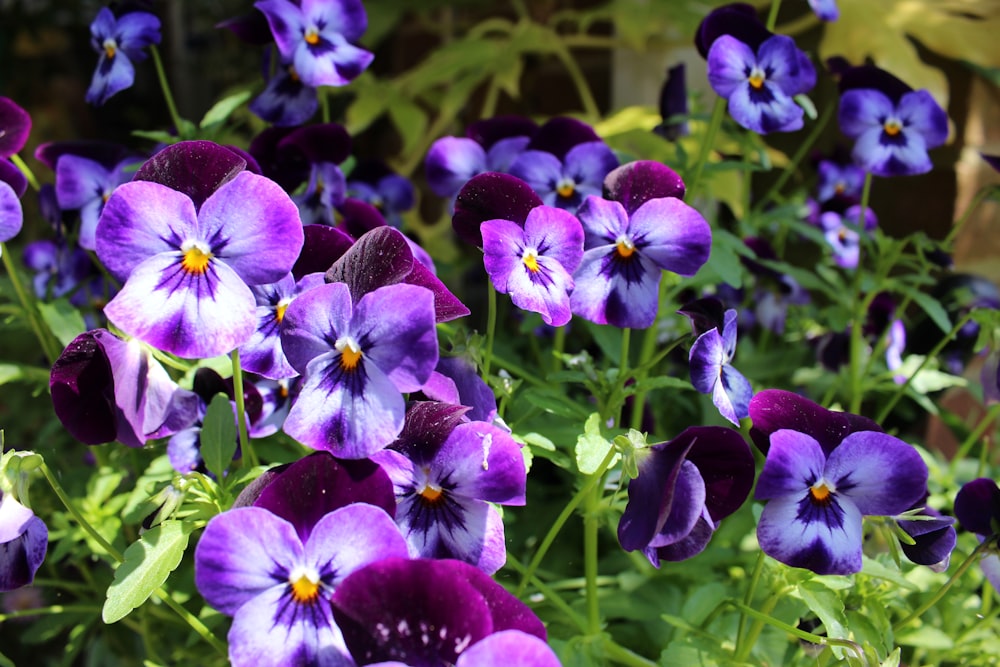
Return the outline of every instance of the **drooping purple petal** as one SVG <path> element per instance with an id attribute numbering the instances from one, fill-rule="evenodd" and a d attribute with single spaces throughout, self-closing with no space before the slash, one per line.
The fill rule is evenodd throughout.
<path id="1" fill-rule="evenodd" d="M 868 418 L 850 413 L 827 410 L 805 397 L 785 390 L 769 389 L 756 393 L 750 403 L 750 415 L 753 425 L 749 433 L 756 446 L 763 452 L 768 452 L 770 434 L 781 429 L 789 429 L 810 435 L 819 442 L 825 453 L 830 453 L 848 434 L 859 431 L 883 431 L 880 426 Z"/>
<path id="2" fill-rule="evenodd" d="M 443 475 L 454 485 L 454 492 L 468 497 L 506 505 L 523 505 L 526 501 L 525 493 L 526 475 L 521 448 L 505 430 L 484 422 L 465 422 L 455 427 L 435 457 L 434 465 L 447 473 Z"/>
<path id="3" fill-rule="evenodd" d="M 46 554 L 48 539 L 48 530 L 44 522 L 29 509 L 17 501 L 11 494 L 0 491 L 0 592 L 11 591 L 31 583 Z"/>
<path id="4" fill-rule="evenodd" d="M 310 225 L 303 228 L 304 243 L 300 255 L 292 269 L 293 276 L 298 280 L 311 273 L 325 273 L 355 242 L 345 233 L 337 229 L 320 225 Z"/>
<path id="5" fill-rule="evenodd" d="M 955 514 L 963 528 L 982 536 L 990 536 L 997 532 L 998 524 L 1000 524 L 1000 489 L 995 481 L 989 478 L 978 478 L 967 483 L 960 489 L 955 498 L 954 507 Z"/>
<path id="6" fill-rule="evenodd" d="M 676 198 L 669 197 L 649 200 L 640 206 L 631 217 L 629 223 L 629 234 L 637 248 L 661 268 L 683 276 L 693 276 L 708 259 L 711 246 L 711 231 L 709 225 L 697 210 Z"/>
<path id="7" fill-rule="evenodd" d="M 899 519 L 898 524 L 900 528 L 913 538 L 916 543 L 912 545 L 901 542 L 900 546 L 907 558 L 914 563 L 928 566 L 938 573 L 947 570 L 951 554 L 956 545 L 957 537 L 954 526 L 955 518 L 947 517 L 930 508 L 925 508 L 924 513 L 934 517 L 933 519 L 912 521 Z"/>
<path id="8" fill-rule="evenodd" d="M 0 96 L 0 159 L 5 159 L 19 152 L 24 146 L 30 133 L 32 123 L 30 114 L 10 98 Z"/>
<path id="9" fill-rule="evenodd" d="M 246 168 L 246 161 L 234 151 L 209 141 L 198 140 L 179 142 L 161 150 L 143 164 L 134 176 L 133 181 L 149 181 L 163 185 L 189 197 L 197 210 L 210 195 Z"/>
<path id="10" fill-rule="evenodd" d="M 460 239 L 477 247 L 482 247 L 482 238 L 480 232 L 480 224 L 486 220 L 497 219 L 510 220 L 517 223 L 523 223 L 530 211 L 543 202 L 527 183 L 512 175 L 496 172 L 485 172 L 470 179 L 457 195 L 452 223 L 454 230 Z"/>
<path id="11" fill-rule="evenodd" d="M 679 175 L 667 166 L 659 162 L 648 160 L 640 160 L 625 164 L 609 172 L 604 180 L 604 187 L 607 191 L 609 198 L 622 204 L 630 217 L 642 205 L 652 199 L 671 197 L 683 200 L 685 192 L 685 186 Z"/>
<path id="12" fill-rule="evenodd" d="M 472 139 L 461 137 L 443 137 L 433 143 L 425 159 L 425 171 L 428 185 L 435 194 L 442 197 L 451 197 L 457 195 L 465 183 L 474 176 L 487 170 L 486 153 L 481 145 Z"/>
<path id="13" fill-rule="evenodd" d="M 546 642 L 534 636 L 518 630 L 509 630 L 493 633 L 475 644 L 459 656 L 456 667 L 482 667 L 488 665 L 504 665 L 508 667 L 559 667 L 561 663 L 556 655 Z"/>
<path id="14" fill-rule="evenodd" d="M 14 237 L 20 232 L 23 222 L 23 212 L 19 198 L 13 188 L 4 181 L 0 181 L 0 242 L 4 242 Z"/>
<path id="15" fill-rule="evenodd" d="M 863 515 L 893 515 L 906 511 L 922 498 L 926 492 L 928 474 L 926 465 L 916 450 L 910 445 L 888 434 L 868 431 L 850 434 L 830 453 L 826 466 L 825 477 L 836 485 L 838 494 L 851 498 Z"/>

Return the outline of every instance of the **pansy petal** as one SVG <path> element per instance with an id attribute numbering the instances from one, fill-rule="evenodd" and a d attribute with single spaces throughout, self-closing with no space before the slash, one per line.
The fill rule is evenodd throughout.
<path id="1" fill-rule="evenodd" d="M 347 331 L 353 309 L 348 287 L 343 283 L 328 283 L 314 288 L 302 294 L 290 303 L 283 318 L 280 335 L 284 352 L 290 364 L 300 373 L 304 373 L 309 362 L 323 354 L 329 353 L 338 338 Z"/>
<path id="2" fill-rule="evenodd" d="M 542 206 L 534 209 L 529 213 L 524 223 L 524 237 L 527 244 L 537 249 L 538 253 L 559 262 L 569 274 L 575 271 L 583 258 L 584 230 L 578 218 L 565 210 L 552 207 Z"/>
<path id="3" fill-rule="evenodd" d="M 381 508 L 361 502 L 355 502 L 328 513 L 316 523 L 304 547 L 304 563 L 315 568 L 319 572 L 331 572 L 333 577 L 330 581 L 335 586 L 350 573 L 371 562 L 390 557 L 406 557 L 408 553 L 407 543 L 390 515 Z"/>
<path id="4" fill-rule="evenodd" d="M 23 210 L 19 199 L 15 191 L 5 181 L 0 181 L 0 242 L 4 242 L 16 236 L 21 230 L 23 223 Z"/>
<path id="5" fill-rule="evenodd" d="M 823 477 L 826 464 L 826 457 L 819 443 L 809 435 L 801 432 L 784 429 L 770 434 L 770 448 L 767 453 L 767 458 L 758 480 L 755 495 L 759 501 L 806 494 L 809 486 Z"/>
<path id="6" fill-rule="evenodd" d="M 20 151 L 24 146 L 30 133 L 32 123 L 30 115 L 19 105 L 9 98 L 0 96 L 0 127 L 3 131 L 0 135 L 0 158 L 6 158 Z"/>
<path id="7" fill-rule="evenodd" d="M 277 585 L 287 586 L 287 576 L 292 567 L 301 562 L 303 550 L 293 526 L 265 509 L 246 507 L 223 512 L 212 518 L 198 542 L 195 552 L 195 582 L 199 591 L 209 604 L 224 613 L 231 615 L 258 595 Z"/>
<path id="8" fill-rule="evenodd" d="M 590 250 L 596 247 L 615 243 L 619 236 L 625 233 L 629 226 L 629 216 L 623 205 L 616 201 L 607 200 L 594 196 L 587 196 L 576 213 L 584 229 L 585 235 L 585 249 Z"/>
<path id="9" fill-rule="evenodd" d="M 766 71 L 768 80 L 774 82 L 786 95 L 791 96 L 806 91 L 800 91 L 797 81 L 799 74 L 799 67 L 798 50 L 793 39 L 785 35 L 775 35 L 764 41 L 758 48 L 756 61 L 759 67 Z"/>
<path id="10" fill-rule="evenodd" d="M 521 448 L 505 430 L 485 422 L 469 422 L 456 425 L 435 457 L 435 466 L 444 472 L 456 493 L 490 502 L 512 505 L 524 505 L 525 499 L 526 472 Z"/>
<path id="11" fill-rule="evenodd" d="M 26 508 L 28 517 L 14 516 L 13 526 L 7 525 L 13 513 L 21 514 L 16 510 L 23 507 L 8 494 L 0 497 L 0 531 L 6 532 L 12 526 L 17 533 L 8 540 L 0 539 L 0 592 L 13 590 L 31 583 L 46 554 L 48 541 L 48 529 L 43 521 Z"/>
<path id="12" fill-rule="evenodd" d="M 428 185 L 435 194 L 442 197 L 450 197 L 456 195 L 470 178 L 487 170 L 486 154 L 481 145 L 471 139 L 463 137 L 443 137 L 433 143 L 425 159 L 425 171 Z"/>
<path id="13" fill-rule="evenodd" d="M 824 476 L 836 486 L 836 492 L 839 496 L 850 497 L 863 515 L 893 515 L 906 511 L 924 496 L 927 490 L 928 468 L 914 447 L 888 434 L 873 432 L 860 432 L 849 435 L 829 455 Z"/>
<path id="14" fill-rule="evenodd" d="M 810 435 L 819 442 L 824 452 L 830 453 L 848 434 L 859 431 L 883 431 L 880 426 L 868 418 L 850 413 L 827 410 L 809 399 L 793 392 L 775 389 L 768 389 L 755 394 L 750 403 L 750 414 L 753 424 L 750 434 L 756 446 L 763 452 L 768 452 L 770 434 L 781 429 L 789 429 Z"/>
<path id="15" fill-rule="evenodd" d="M 179 142 L 161 150 L 143 164 L 135 174 L 133 181 L 149 181 L 160 184 L 184 194 L 191 199 L 196 209 L 200 208 L 203 202 L 220 187 L 246 168 L 246 161 L 235 151 L 210 141 L 193 140 Z"/>
<path id="16" fill-rule="evenodd" d="M 674 487 L 670 490 L 674 500 L 670 505 L 669 514 L 661 519 L 659 530 L 645 546 L 655 548 L 673 544 L 683 539 L 691 532 L 705 508 L 706 491 L 704 481 L 696 466 L 688 461 L 683 461 L 677 471 Z"/>
<path id="17" fill-rule="evenodd" d="M 713 42 L 708 52 L 707 62 L 709 83 L 719 96 L 729 99 L 739 88 L 747 85 L 747 69 L 753 67 L 756 63 L 756 57 L 751 48 L 736 38 L 729 35 L 722 35 Z"/>
<path id="18" fill-rule="evenodd" d="M 522 224 L 530 211 L 543 202 L 528 183 L 512 175 L 498 172 L 485 172 L 475 176 L 466 183 L 456 197 L 452 226 L 457 235 L 464 241 L 478 247 L 483 246 L 479 228 L 482 222 L 493 219 L 509 220 Z"/>
<path id="19" fill-rule="evenodd" d="M 604 180 L 611 171 L 619 165 L 618 160 L 611 148 L 603 140 L 582 143 L 574 146 L 567 152 L 564 161 L 564 172 L 575 180 L 578 188 L 588 186 L 594 190 L 591 194 L 600 194 Z"/>
<path id="20" fill-rule="evenodd" d="M 609 198 L 622 204 L 629 215 L 633 214 L 640 206 L 651 199 L 670 197 L 683 199 L 685 192 L 685 186 L 679 175 L 669 167 L 659 162 L 650 160 L 640 160 L 625 164 L 609 172 L 604 181 L 604 187 L 608 190 Z"/>
<path id="21" fill-rule="evenodd" d="M 701 393 L 711 393 L 719 382 L 722 367 L 726 360 L 721 337 L 717 329 L 710 329 L 697 338 L 690 350 L 689 363 L 691 382 L 695 389 Z"/>
<path id="22" fill-rule="evenodd" d="M 954 504 L 954 512 L 963 528 L 970 531 L 983 536 L 989 536 L 997 532 L 997 522 L 1000 522 L 1000 489 L 995 481 L 989 478 L 979 478 L 966 483 L 957 493 Z"/>
<path id="23" fill-rule="evenodd" d="M 518 630 L 508 630 L 500 632 L 495 632 L 476 643 L 458 657 L 455 667 L 485 667 L 502 664 L 506 667 L 559 667 L 561 663 L 556 655 L 546 642 L 536 637 Z"/>
<path id="24" fill-rule="evenodd" d="M 802 516 L 801 503 L 810 503 L 807 490 L 802 487 L 800 496 L 786 496 L 770 500 L 764 508 L 757 529 L 757 538 L 762 550 L 771 557 L 789 566 L 806 568 L 818 574 L 851 574 L 860 571 L 862 566 L 862 514 L 848 498 L 835 499 L 823 512 Z"/>
<path id="25" fill-rule="evenodd" d="M 105 308 L 105 315 L 126 333 L 162 350 L 187 358 L 208 358 L 229 352 L 246 342 L 253 333 L 255 326 L 253 294 L 236 273 L 222 262 L 212 261 L 202 275 L 190 273 L 181 267 L 180 253 L 161 253 L 150 258 L 135 268 L 123 288 Z"/>
<path id="26" fill-rule="evenodd" d="M 683 276 L 693 276 L 708 259 L 711 248 L 711 230 L 708 224 L 697 210 L 678 199 L 670 197 L 649 200 L 637 209 L 629 221 L 629 234 L 641 253 L 660 267 Z"/>
<path id="27" fill-rule="evenodd" d="M 856 89 L 845 91 L 841 97 L 838 110 L 838 121 L 841 131 L 849 137 L 856 138 L 868 130 L 875 128 L 881 130 L 884 119 L 894 115 L 895 109 L 890 99 L 882 91 L 871 89 Z"/>
<path id="28" fill-rule="evenodd" d="M 523 310 L 539 313 L 545 323 L 551 326 L 564 326 L 572 317 L 569 293 L 574 287 L 573 280 L 562 264 L 552 258 L 540 256 L 536 258 L 537 270 L 529 270 L 521 263 L 515 266 L 507 281 L 506 286 L 514 304 Z"/>
<path id="29" fill-rule="evenodd" d="M 666 545 L 656 547 L 650 546 L 644 551 L 652 564 L 659 566 L 659 560 L 674 562 L 688 559 L 700 553 L 704 550 L 714 533 L 715 528 L 708 516 L 707 510 L 703 510 L 691 530 L 681 539 Z"/>
<path id="30" fill-rule="evenodd" d="M 748 380 L 738 371 L 730 365 L 726 364 L 721 367 L 719 379 L 713 390 L 713 403 L 719 410 L 723 417 L 735 425 L 739 425 L 741 419 L 749 415 L 749 405 L 752 395 L 752 388 Z"/>
<path id="31" fill-rule="evenodd" d="M 535 150 L 526 150 L 513 162 L 510 168 L 510 174 L 522 180 L 530 186 L 535 192 L 540 194 L 554 191 L 563 174 L 563 164 L 557 157 L 547 152 Z"/>

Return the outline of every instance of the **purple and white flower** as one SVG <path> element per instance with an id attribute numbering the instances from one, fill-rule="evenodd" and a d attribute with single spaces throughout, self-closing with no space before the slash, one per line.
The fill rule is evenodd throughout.
<path id="1" fill-rule="evenodd" d="M 160 21 L 154 14 L 141 11 L 133 11 L 116 18 L 109 8 L 105 7 L 100 10 L 90 27 L 92 48 L 101 55 L 86 96 L 86 102 L 96 105 L 103 105 L 109 97 L 130 87 L 133 83 L 135 74 L 133 61 L 145 59 L 144 48 L 160 43 Z"/>
<path id="2" fill-rule="evenodd" d="M 736 351 L 737 327 L 737 312 L 734 308 L 725 311 L 721 330 L 714 326 L 698 336 L 691 348 L 689 358 L 691 381 L 696 390 L 702 393 L 712 395 L 713 404 L 717 407 L 723 417 L 738 427 L 741 419 L 749 415 L 749 405 L 752 395 L 752 388 L 748 380 L 730 364 Z"/>
<path id="3" fill-rule="evenodd" d="M 44 522 L 30 509 L 19 502 L 12 493 L 0 490 L 0 592 L 11 591 L 30 584 L 46 555 L 48 540 L 48 530 Z"/>

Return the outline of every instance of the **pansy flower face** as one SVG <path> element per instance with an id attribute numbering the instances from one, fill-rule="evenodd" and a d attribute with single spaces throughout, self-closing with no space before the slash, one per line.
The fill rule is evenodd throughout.
<path id="1" fill-rule="evenodd" d="M 79 245 L 86 250 L 96 250 L 96 231 L 100 215 L 106 202 L 116 187 L 130 180 L 132 175 L 125 170 L 136 163 L 135 159 L 127 158 L 109 167 L 87 157 L 67 153 L 61 156 L 56 163 L 56 194 L 59 207 L 65 210 L 78 209 L 80 216 Z"/>
<path id="2" fill-rule="evenodd" d="M 278 127 L 292 127 L 304 124 L 314 115 L 319 105 L 316 88 L 302 82 L 292 64 L 283 62 L 276 67 L 274 72 L 267 81 L 264 90 L 248 104 L 250 110 L 264 120 Z"/>
<path id="3" fill-rule="evenodd" d="M 757 483 L 755 498 L 767 501 L 757 528 L 758 541 L 764 552 L 787 565 L 806 568 L 820 574 L 850 574 L 860 571 L 862 566 L 862 515 L 896 515 L 908 510 L 925 495 L 928 473 L 926 465 L 913 447 L 885 433 L 865 431 L 850 434 L 828 454 L 816 439 L 797 431 L 782 429 L 771 434 L 768 455 Z"/>
<path id="4" fill-rule="evenodd" d="M 741 419 L 749 414 L 749 403 L 752 396 L 752 389 L 748 380 L 738 371 L 731 364 L 736 348 L 737 326 L 737 311 L 729 308 L 724 315 L 724 322 L 721 328 L 713 327 L 699 336 L 692 346 L 689 357 L 692 384 L 699 392 L 712 395 L 714 404 L 725 419 L 738 426 Z"/>
<path id="5" fill-rule="evenodd" d="M 822 203 L 838 198 L 851 202 L 856 202 L 860 200 L 864 179 L 864 170 L 852 164 L 840 164 L 831 160 L 824 160 L 819 163 L 818 174 L 817 199 Z"/>
<path id="6" fill-rule="evenodd" d="M 284 191 L 270 179 L 243 171 L 223 183 L 196 208 L 196 202 L 186 194 L 156 182 L 136 180 L 117 187 L 106 204 L 98 226 L 97 254 L 113 276 L 124 283 L 122 290 L 105 308 L 105 315 L 123 331 L 162 350 L 187 358 L 206 358 L 226 353 L 249 340 L 255 328 L 254 298 L 248 285 L 274 283 L 289 272 L 302 246 L 302 228 L 295 206 Z M 155 158 L 167 162 L 177 155 L 176 167 L 198 154 L 210 155 L 219 150 L 235 159 L 234 154 L 205 142 L 180 142 Z"/>
<path id="7" fill-rule="evenodd" d="M 600 195 L 605 176 L 618 165 L 617 157 L 603 141 L 592 141 L 576 145 L 569 149 L 562 159 L 551 153 L 539 150 L 527 150 L 521 153 L 511 166 L 510 173 L 528 183 L 547 205 L 573 211 L 579 206 L 588 195 Z"/>
<path id="8" fill-rule="evenodd" d="M 346 85 L 368 67 L 374 55 L 354 45 L 367 28 L 367 16 L 360 0 L 304 0 L 294 3 L 289 0 L 262 0 L 254 4 L 267 18 L 283 61 L 291 63 L 302 82 L 310 87 Z"/>
<path id="9" fill-rule="evenodd" d="M 132 85 L 135 73 L 132 61 L 144 59 L 145 55 L 143 51 L 146 47 L 160 42 L 160 21 L 155 15 L 140 11 L 129 12 L 116 19 L 111 10 L 104 6 L 90 26 L 92 48 L 101 55 L 86 96 L 86 102 L 101 106 L 108 98 Z"/>
<path id="10" fill-rule="evenodd" d="M 44 522 L 29 509 L 16 500 L 13 495 L 0 490 L 0 592 L 11 591 L 31 583 L 37 570 L 43 561 L 47 550 L 48 531 Z"/>
<path id="11" fill-rule="evenodd" d="M 348 574 L 369 563 L 391 557 L 407 557 L 406 544 L 391 518 L 380 508 L 357 502 L 325 515 L 313 528 L 306 539 L 302 539 L 292 524 L 263 508 L 245 507 L 223 512 L 209 521 L 195 551 L 195 583 L 209 604 L 234 619 L 228 635 L 230 662 L 235 666 L 294 664 L 353 665 L 331 612 L 330 597 Z"/>

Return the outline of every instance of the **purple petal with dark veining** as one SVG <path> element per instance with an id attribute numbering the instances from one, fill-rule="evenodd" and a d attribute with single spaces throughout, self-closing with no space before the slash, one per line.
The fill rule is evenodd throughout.
<path id="1" fill-rule="evenodd" d="M 96 445 L 113 441 L 116 436 L 116 408 L 114 400 L 114 387 L 110 364 L 102 346 L 97 341 L 96 332 L 91 331 L 78 335 L 65 349 L 53 365 L 50 377 L 50 391 L 56 415 L 73 437 L 86 444 Z"/>
<path id="2" fill-rule="evenodd" d="M 31 118 L 27 111 L 9 98 L 0 96 L 0 159 L 9 157 L 20 151 L 24 146 L 30 133 L 32 123 Z"/>
<path id="3" fill-rule="evenodd" d="M 850 413 L 827 410 L 809 399 L 789 391 L 770 389 L 756 393 L 750 403 L 750 416 L 753 423 L 750 434 L 755 445 L 763 452 L 768 452 L 770 434 L 781 429 L 791 429 L 811 436 L 818 441 L 825 452 L 829 453 L 849 434 L 859 431 L 883 431 L 880 426 L 868 418 Z"/>
<path id="4" fill-rule="evenodd" d="M 772 34 L 766 27 L 757 15 L 757 10 L 751 5 L 744 3 L 733 3 L 719 8 L 708 14 L 698 27 L 695 39 L 695 46 L 702 57 L 707 59 L 708 53 L 713 43 L 722 35 L 730 35 L 744 43 L 754 50 Z"/>
<path id="5" fill-rule="evenodd" d="M 194 203 L 196 210 L 218 188 L 232 179 L 246 167 L 246 161 L 233 151 L 210 141 L 196 140 L 198 141 L 183 141 L 163 149 L 143 164 L 134 176 L 134 181 L 148 181 L 159 183 L 188 196 Z"/>

